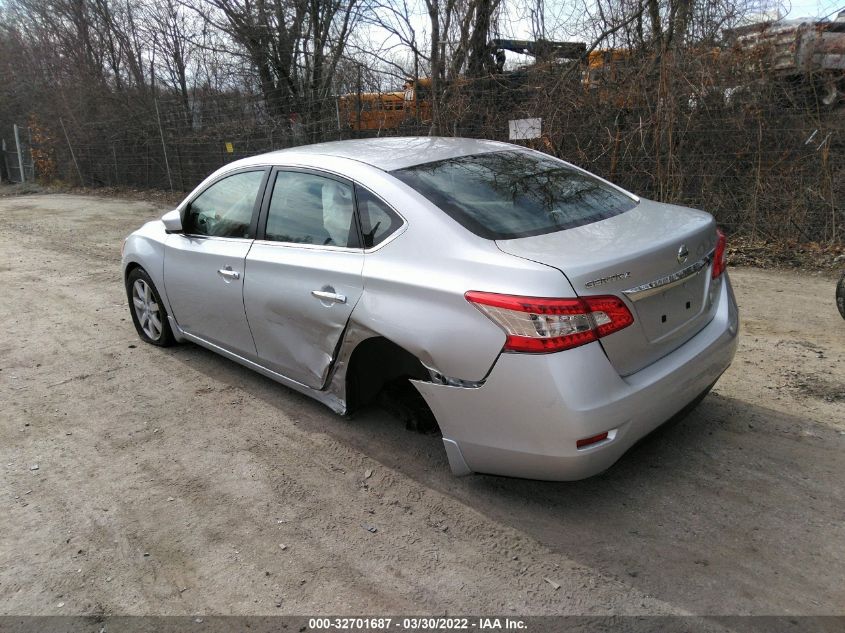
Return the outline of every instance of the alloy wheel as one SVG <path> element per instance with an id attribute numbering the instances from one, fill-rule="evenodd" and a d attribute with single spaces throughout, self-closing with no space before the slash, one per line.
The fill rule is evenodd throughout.
<path id="1" fill-rule="evenodd" d="M 160 308 L 156 300 L 151 287 L 142 279 L 138 279 L 133 283 L 132 299 L 134 310 L 141 328 L 143 331 L 151 340 L 156 341 L 161 337 L 163 329 Z"/>

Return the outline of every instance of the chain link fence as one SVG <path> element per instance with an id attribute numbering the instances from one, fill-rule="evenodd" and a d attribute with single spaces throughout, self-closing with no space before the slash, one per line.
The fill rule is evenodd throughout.
<path id="1" fill-rule="evenodd" d="M 514 120 L 538 119 L 539 131 L 535 138 L 513 141 L 555 155 L 609 179 L 644 197 L 706 209 L 729 231 L 764 239 L 842 243 L 845 239 L 845 109 L 810 108 L 806 101 L 784 103 L 782 94 L 766 96 L 755 93 L 753 101 L 728 101 L 723 93 L 689 96 L 630 91 L 589 94 L 541 74 L 515 86 L 465 83 L 452 89 L 440 106 L 440 124 L 413 116 L 397 117 L 374 111 L 385 106 L 381 98 L 359 94 L 350 114 L 334 96 L 311 106 L 306 117 L 295 111 L 284 115 L 269 114 L 262 96 L 241 93 L 196 95 L 191 102 L 166 93 L 121 109 L 102 110 L 87 118 L 33 116 L 20 133 L 26 176 L 92 187 L 111 186 L 189 191 L 214 169 L 240 158 L 309 143 L 364 137 L 438 133 L 446 135 L 510 140 Z M 14 151 L 6 151 L 10 180 L 19 181 Z"/>
<path id="2" fill-rule="evenodd" d="M 8 138 L 4 135 L 0 135 L 0 180 L 11 183 L 33 182 L 36 178 L 36 173 L 30 128 L 25 126 L 21 127 L 13 124 Z"/>

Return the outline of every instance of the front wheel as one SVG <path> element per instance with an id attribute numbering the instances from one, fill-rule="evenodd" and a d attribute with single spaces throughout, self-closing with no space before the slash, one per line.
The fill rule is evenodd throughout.
<path id="1" fill-rule="evenodd" d="M 838 283 L 836 293 L 836 301 L 838 309 L 842 317 L 845 318 L 845 274 L 844 272 Z"/>
<path id="2" fill-rule="evenodd" d="M 167 314 L 159 294 L 148 274 L 142 268 L 136 268 L 128 274 L 126 281 L 126 287 L 132 319 L 139 336 L 146 342 L 157 346 L 166 347 L 173 345 L 175 341 L 168 321 Z"/>

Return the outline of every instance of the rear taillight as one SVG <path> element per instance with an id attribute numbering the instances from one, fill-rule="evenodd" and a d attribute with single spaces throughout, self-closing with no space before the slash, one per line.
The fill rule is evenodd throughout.
<path id="1" fill-rule="evenodd" d="M 714 258 L 712 270 L 712 278 L 715 279 L 719 277 L 725 271 L 727 264 L 726 235 L 718 228 L 716 229 L 717 237 L 717 241 L 714 254 Z"/>
<path id="2" fill-rule="evenodd" d="M 578 298 L 548 298 L 517 296 L 475 291 L 465 293 L 465 298 L 505 331 L 507 338 L 503 349 L 507 351 L 535 353 L 555 352 L 572 348 L 591 342 L 631 325 L 634 319 L 624 302 L 616 296 L 601 296 Z"/>

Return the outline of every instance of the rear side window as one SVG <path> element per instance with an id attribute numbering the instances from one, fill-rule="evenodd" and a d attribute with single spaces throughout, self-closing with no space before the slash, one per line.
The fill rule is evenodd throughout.
<path id="1" fill-rule="evenodd" d="M 354 224 L 354 203 L 352 187 L 348 184 L 332 179 L 304 172 L 288 171 L 279 171 L 276 176 L 268 211 L 265 233 L 266 240 L 293 243 L 345 247 L 357 247 L 357 229 Z"/>
<path id="2" fill-rule="evenodd" d="M 256 198 L 264 176 L 264 170 L 238 173 L 221 179 L 206 189 L 190 203 L 185 216 L 185 233 L 194 235 L 248 238 Z"/>
<path id="3" fill-rule="evenodd" d="M 401 227 L 402 221 L 398 215 L 380 199 L 366 189 L 356 185 L 355 189 L 361 226 L 364 248 L 371 248 L 379 244 Z"/>
<path id="4" fill-rule="evenodd" d="M 393 171 L 393 175 L 420 193 L 469 230 L 487 239 L 509 239 L 542 234 L 584 225 L 615 216 L 637 206 L 632 198 L 596 178 L 575 169 L 550 157 L 517 151 L 504 151 L 458 157 Z"/>

